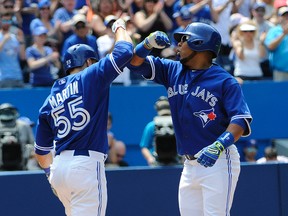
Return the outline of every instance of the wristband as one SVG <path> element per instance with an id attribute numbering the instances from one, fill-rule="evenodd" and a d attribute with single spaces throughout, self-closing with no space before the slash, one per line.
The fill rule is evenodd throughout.
<path id="1" fill-rule="evenodd" d="M 218 141 L 222 144 L 225 149 L 234 143 L 235 138 L 234 138 L 233 134 L 227 131 L 226 131 L 218 137 L 217 141 Z"/>
<path id="2" fill-rule="evenodd" d="M 50 175 L 50 167 L 46 168 L 43 168 L 44 171 L 47 177 Z"/>
<path id="3" fill-rule="evenodd" d="M 149 49 L 145 48 L 144 43 L 145 42 L 142 42 L 136 46 L 135 49 L 135 54 L 140 57 L 143 58 L 145 58 L 150 54 L 151 50 L 152 49 Z"/>

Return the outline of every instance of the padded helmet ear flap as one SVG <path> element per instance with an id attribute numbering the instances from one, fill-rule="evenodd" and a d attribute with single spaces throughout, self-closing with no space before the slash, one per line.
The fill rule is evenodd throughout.
<path id="1" fill-rule="evenodd" d="M 69 70 L 73 68 L 82 66 L 86 61 L 87 59 L 91 58 L 96 60 L 97 62 L 98 60 L 98 58 L 96 52 L 89 46 L 85 44 L 77 44 L 68 48 L 64 55 L 64 59 L 63 64 L 64 70 L 67 75 L 69 74 Z"/>
<path id="2" fill-rule="evenodd" d="M 221 36 L 219 32 L 213 27 L 210 25 L 203 23 L 197 22 L 193 22 L 186 27 L 183 32 L 180 32 L 174 33 L 174 39 L 178 42 L 180 42 L 183 35 L 188 35 L 190 36 L 188 40 L 187 41 L 189 47 L 194 51 L 210 51 L 212 52 L 214 57 L 217 57 L 220 50 L 221 44 Z"/>

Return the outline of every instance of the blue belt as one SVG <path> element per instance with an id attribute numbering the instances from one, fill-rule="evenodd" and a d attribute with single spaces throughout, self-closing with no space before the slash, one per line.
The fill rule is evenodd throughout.
<path id="1" fill-rule="evenodd" d="M 88 156 L 89 157 L 90 156 L 89 151 L 90 150 L 86 150 L 77 149 L 75 150 L 70 150 L 75 152 L 74 153 L 73 156 Z M 56 155 L 60 155 L 62 153 L 60 152 L 58 153 L 56 153 Z"/>

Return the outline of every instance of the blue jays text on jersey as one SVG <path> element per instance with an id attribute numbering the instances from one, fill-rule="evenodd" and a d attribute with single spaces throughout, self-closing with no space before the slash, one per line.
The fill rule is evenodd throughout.
<path id="1" fill-rule="evenodd" d="M 83 150 L 81 149 L 97 151 L 106 154 L 108 149 L 107 134 L 107 122 L 108 114 L 109 92 L 111 83 L 122 71 L 127 62 L 132 58 L 133 52 L 133 45 L 124 41 L 120 41 L 115 44 L 113 52 L 98 62 L 78 73 L 70 75 L 56 81 L 53 86 L 49 95 L 41 108 L 40 108 L 36 134 L 35 151 L 38 154 L 43 155 L 55 148 L 57 154 L 64 150 Z"/>
<path id="2" fill-rule="evenodd" d="M 252 119 L 249 109 L 243 95 L 241 87 L 235 79 L 231 75 L 218 65 L 211 65 L 211 68 L 200 70 L 190 70 L 185 68 L 179 61 L 175 61 L 157 58 L 149 55 L 141 67 L 137 67 L 129 66 L 132 72 L 139 73 L 143 75 L 146 79 L 153 80 L 157 83 L 164 85 L 167 91 L 177 142 L 178 154 L 189 154 L 194 155 L 204 147 L 213 143 L 227 128 L 230 122 L 236 119 L 244 119 L 247 124 L 248 128 L 244 133 L 244 137 L 250 134 L 250 123 Z"/>

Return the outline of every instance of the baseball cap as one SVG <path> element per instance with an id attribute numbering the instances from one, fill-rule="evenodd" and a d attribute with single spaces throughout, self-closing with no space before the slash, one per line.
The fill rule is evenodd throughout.
<path id="1" fill-rule="evenodd" d="M 48 32 L 47 28 L 43 26 L 38 26 L 34 29 L 33 30 L 33 35 L 38 36 L 43 34 L 47 34 Z"/>
<path id="2" fill-rule="evenodd" d="M 241 32 L 242 31 L 256 31 L 257 28 L 255 28 L 257 27 L 251 24 L 243 23 L 245 24 L 241 24 L 239 28 Z"/>
<path id="3" fill-rule="evenodd" d="M 40 0 L 38 4 L 38 8 L 41 9 L 41 8 L 50 7 L 51 3 L 50 0 Z"/>
<path id="4" fill-rule="evenodd" d="M 285 13 L 288 13 L 288 7 L 284 6 L 286 7 L 282 7 L 278 9 L 278 14 L 279 16 L 283 16 Z"/>
<path id="5" fill-rule="evenodd" d="M 113 22 L 117 20 L 119 18 L 113 15 L 109 15 L 105 17 L 104 22 L 105 26 L 108 26 L 113 20 Z"/>
<path id="6" fill-rule="evenodd" d="M 82 14 L 77 14 L 73 16 L 72 20 L 74 25 L 75 25 L 80 22 L 82 22 L 86 24 L 86 16 Z"/>
<path id="7" fill-rule="evenodd" d="M 259 8 L 261 8 L 265 9 L 266 8 L 266 4 L 263 2 L 255 2 L 253 6 L 254 11 L 255 10 Z"/>
<path id="8" fill-rule="evenodd" d="M 249 18 L 239 13 L 235 13 L 231 15 L 230 18 L 230 28 L 232 28 L 244 22 L 249 20 Z"/>
<path id="9" fill-rule="evenodd" d="M 193 5 L 191 4 L 187 4 L 189 5 L 185 5 L 181 7 L 180 12 L 180 16 L 183 21 L 191 21 L 192 17 L 193 19 L 193 15 L 189 10 L 189 8 Z"/>

